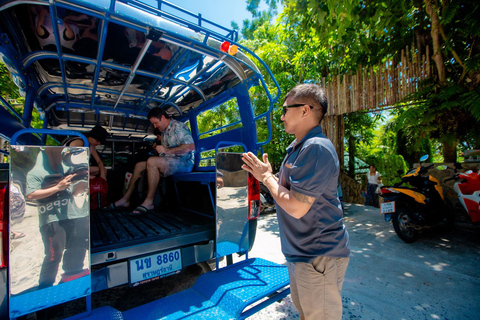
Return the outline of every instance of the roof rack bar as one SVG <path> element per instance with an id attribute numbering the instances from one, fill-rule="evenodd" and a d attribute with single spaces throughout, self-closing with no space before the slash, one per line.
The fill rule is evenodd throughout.
<path id="1" fill-rule="evenodd" d="M 131 71 L 124 86 L 121 91 L 113 108 L 115 109 L 120 101 L 123 95 L 126 91 L 133 80 L 134 76 L 135 78 L 135 73 L 138 68 L 138 67 L 146 53 L 152 42 L 152 40 L 151 39 L 147 39 L 145 43 L 131 68 Z"/>
<path id="2" fill-rule="evenodd" d="M 108 23 L 106 19 L 100 19 L 101 21 L 100 34 L 98 47 L 99 49 L 97 53 L 96 64 L 95 62 L 96 67 L 94 73 L 93 80 L 94 80 L 93 84 L 91 102 L 91 109 L 94 109 L 95 103 L 96 91 L 97 93 L 98 80 L 101 68 L 101 63 L 103 56 L 104 50 L 107 34 Z M 109 14 L 107 12 L 107 18 Z"/>
<path id="3" fill-rule="evenodd" d="M 65 68 L 65 64 L 62 58 L 62 46 L 58 45 L 57 45 L 57 51 L 59 62 L 60 69 L 63 85 L 63 87 L 67 101 L 69 100 L 68 93 L 66 83 L 66 79 L 65 74 L 66 70 Z M 53 26 L 57 26 L 58 22 L 59 23 L 55 4 L 52 1 L 48 7 L 50 16 L 52 23 Z M 57 44 L 61 43 L 59 31 L 58 32 L 58 27 L 52 27 L 53 31 L 55 40 Z"/>
<path id="4" fill-rule="evenodd" d="M 168 83 L 169 79 L 161 78 L 157 79 L 155 86 L 156 85 L 157 85 L 160 80 L 162 83 L 162 85 L 157 87 L 156 89 L 153 89 L 153 85 L 152 88 L 149 93 L 146 94 L 146 98 L 144 100 L 139 106 L 139 107 L 141 111 L 144 107 L 146 105 L 152 100 L 161 89 L 163 86 L 163 83 Z M 178 59 L 171 65 L 169 67 L 166 71 L 162 72 L 165 74 L 169 74 L 181 63 L 183 58 L 185 57 L 188 52 L 185 49 L 183 52 L 179 52 L 180 50 L 174 54 L 176 55 L 180 55 Z M 173 55 L 171 60 L 175 60 L 175 55 L 174 57 Z M 168 64 L 164 66 L 167 68 Z"/>
<path id="5" fill-rule="evenodd" d="M 158 7 L 156 8 L 141 1 L 135 0 L 117 0 L 129 4 L 134 5 L 142 9 L 151 11 L 161 17 L 165 17 L 171 20 L 185 24 L 188 27 L 196 31 L 209 32 L 221 37 L 223 40 L 229 39 L 233 41 L 237 41 L 238 37 L 238 32 L 235 30 L 229 29 L 214 22 L 205 18 L 203 18 L 201 14 L 196 14 L 180 7 L 167 1 L 161 0 L 157 0 Z M 162 5 L 165 5 L 197 20 L 196 24 L 188 20 L 178 17 L 173 14 L 166 12 L 165 9 L 162 9 Z M 201 23 L 206 23 L 214 27 L 224 31 L 228 32 L 226 36 L 207 28 Z"/>

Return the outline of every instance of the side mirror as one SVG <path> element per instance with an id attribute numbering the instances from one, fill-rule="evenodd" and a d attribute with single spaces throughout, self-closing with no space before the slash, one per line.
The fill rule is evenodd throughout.
<path id="1" fill-rule="evenodd" d="M 448 167 L 447 165 L 440 165 L 435 168 L 438 170 L 443 171 L 449 168 Z"/>
<path id="2" fill-rule="evenodd" d="M 420 162 L 424 162 L 425 161 L 430 157 L 427 155 L 429 154 L 425 155 L 420 158 Z"/>

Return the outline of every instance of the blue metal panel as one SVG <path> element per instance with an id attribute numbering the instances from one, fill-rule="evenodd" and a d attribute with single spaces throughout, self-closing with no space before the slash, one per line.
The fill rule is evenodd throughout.
<path id="1" fill-rule="evenodd" d="M 20 122 L 5 109 L 0 107 L 0 127 L 2 128 L 0 136 L 1 136 L 5 139 L 10 140 L 16 132 L 25 128 Z M 24 135 L 22 138 L 18 140 L 20 144 L 27 145 L 39 145 L 41 141 L 36 136 L 30 135 Z"/>
<path id="2" fill-rule="evenodd" d="M 121 313 L 109 307 L 105 307 L 93 310 L 91 315 L 83 319 L 120 320 L 183 319 L 238 319 L 251 315 L 261 307 L 255 307 L 242 314 L 245 308 L 267 297 L 269 298 L 260 304 L 262 308 L 286 296 L 290 293 L 287 267 L 259 258 L 254 258 L 237 263 L 224 268 L 201 275 L 192 288 L 183 291 Z"/>
<path id="3" fill-rule="evenodd" d="M 239 105 L 239 109 L 242 120 L 243 128 L 243 135 L 240 140 L 247 146 L 247 150 L 256 153 L 257 149 L 257 136 L 256 124 L 254 120 L 254 115 L 249 94 L 246 85 L 238 85 L 233 89 L 235 89 L 237 100 Z"/>
<path id="4" fill-rule="evenodd" d="M 90 288 L 91 284 L 91 276 L 87 275 L 77 279 L 39 290 L 21 294 L 18 296 L 11 296 L 10 298 L 9 305 L 10 317 L 14 318 L 23 315 L 55 305 L 77 299 L 91 294 Z"/>

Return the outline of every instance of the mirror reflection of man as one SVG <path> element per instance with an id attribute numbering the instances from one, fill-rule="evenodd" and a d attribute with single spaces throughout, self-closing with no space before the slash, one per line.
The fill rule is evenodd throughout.
<path id="1" fill-rule="evenodd" d="M 88 269 L 84 269 L 84 261 L 88 244 L 89 225 L 88 220 L 88 206 L 84 205 L 86 201 L 78 201 L 78 196 L 86 198 L 88 187 L 86 171 L 68 174 L 70 168 L 64 164 L 62 157 L 62 148 L 56 147 L 45 147 L 38 153 L 35 165 L 27 174 L 26 195 L 27 200 L 36 200 L 39 217 L 39 223 L 40 231 L 44 245 L 44 251 L 45 255 L 39 277 L 39 289 L 54 285 L 60 262 L 63 256 L 63 266 L 62 283 L 90 273 Z M 85 166 L 87 159 L 87 153 L 83 151 Z"/>

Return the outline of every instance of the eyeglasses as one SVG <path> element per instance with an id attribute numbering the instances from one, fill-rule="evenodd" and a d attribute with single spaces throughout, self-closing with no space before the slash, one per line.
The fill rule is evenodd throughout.
<path id="1" fill-rule="evenodd" d="M 306 104 L 295 104 L 291 105 L 283 106 L 283 115 L 285 116 L 286 113 L 288 108 L 294 108 L 301 107 L 307 105 L 311 108 L 309 109 L 313 109 L 313 106 Z"/>

